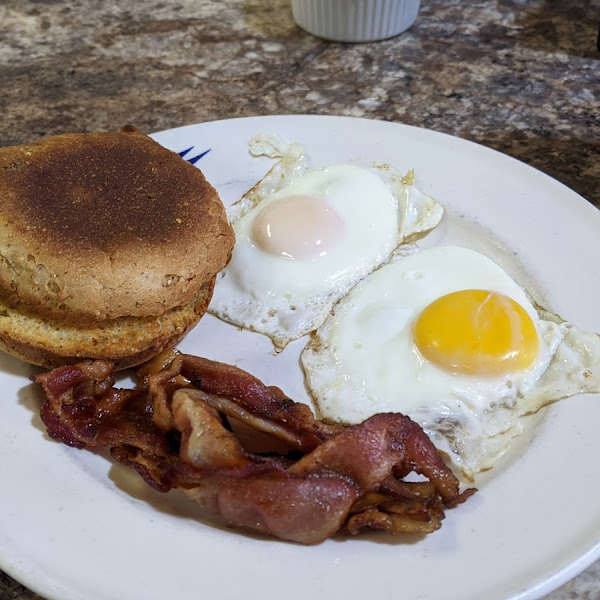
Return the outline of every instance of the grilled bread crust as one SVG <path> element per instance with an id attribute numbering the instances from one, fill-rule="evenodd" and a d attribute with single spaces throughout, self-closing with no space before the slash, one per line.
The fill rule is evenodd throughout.
<path id="1" fill-rule="evenodd" d="M 218 194 L 198 169 L 132 127 L 127 127 L 118 132 L 58 135 L 32 144 L 0 149 L 0 298 L 10 306 L 24 304 L 39 314 L 75 325 L 127 316 L 158 316 L 171 309 L 189 304 L 202 286 L 228 263 L 235 239 Z"/>
<path id="2" fill-rule="evenodd" d="M 101 359 L 113 362 L 116 370 L 132 367 L 147 361 L 164 349 L 174 346 L 194 327 L 205 313 L 212 296 L 215 278 L 205 284 L 192 302 L 182 307 L 171 309 L 159 316 L 127 317 L 92 323 L 87 327 L 65 325 L 61 322 L 47 319 L 0 304 L 0 349 L 5 351 L 29 363 L 47 368 L 76 363 L 83 359 Z"/>
<path id="3" fill-rule="evenodd" d="M 178 342 L 203 316 L 211 299 L 217 273 L 229 262 L 235 238 L 216 190 L 207 181 L 201 171 L 129 125 L 118 132 L 60 135 L 22 146 L 0 148 L 0 348 L 30 363 L 50 368 L 88 358 L 112 360 L 118 369 L 137 365 Z"/>

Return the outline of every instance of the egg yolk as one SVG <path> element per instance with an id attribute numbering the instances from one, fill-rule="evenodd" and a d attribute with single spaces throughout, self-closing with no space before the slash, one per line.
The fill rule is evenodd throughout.
<path id="1" fill-rule="evenodd" d="M 256 217 L 252 226 L 252 235 L 258 247 L 270 254 L 292 259 L 312 259 L 324 255 L 341 240 L 345 232 L 344 222 L 335 210 L 322 199 L 307 195 L 296 195 L 279 199 L 265 206 Z"/>
<path id="2" fill-rule="evenodd" d="M 416 320 L 413 332 L 417 348 L 425 358 L 441 368 L 454 373 L 488 376 L 506 374 L 527 369 L 534 363 L 539 349 L 539 340 L 536 328 L 531 318 L 522 306 L 506 295 L 497 292 L 470 289 L 454 292 L 438 298 L 424 309 Z"/>

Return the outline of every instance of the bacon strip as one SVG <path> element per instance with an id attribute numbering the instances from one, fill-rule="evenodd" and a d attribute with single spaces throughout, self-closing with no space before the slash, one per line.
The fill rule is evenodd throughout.
<path id="1" fill-rule="evenodd" d="M 169 403 L 174 386 L 185 385 L 199 389 L 214 396 L 232 399 L 240 409 L 262 421 L 271 423 L 281 430 L 285 430 L 290 441 L 297 449 L 308 453 L 323 441 L 339 433 L 343 428 L 338 425 L 329 424 L 316 420 L 307 405 L 294 402 L 285 396 L 282 391 L 275 387 L 268 387 L 252 375 L 234 366 L 202 358 L 170 352 L 168 356 L 172 361 L 167 366 L 163 353 L 141 368 L 142 385 L 147 385 L 154 399 L 155 422 L 161 427 L 167 429 L 173 427 L 172 414 Z"/>
<path id="2" fill-rule="evenodd" d="M 364 528 L 381 529 L 390 533 L 428 533 L 440 527 L 446 508 L 464 501 L 474 490 L 460 493 L 458 482 L 420 427 L 401 414 L 379 414 L 354 427 L 332 425 L 316 420 L 308 406 L 287 399 L 280 389 L 268 386 L 238 368 L 169 350 L 138 370 L 138 386 L 135 390 L 115 389 L 111 363 L 87 361 L 39 375 L 35 380 L 43 386 L 47 399 L 40 412 L 51 436 L 76 448 L 107 446 L 117 460 L 136 471 L 151 485 L 162 492 L 176 487 L 195 501 L 234 524 L 288 540 L 308 544 L 320 542 L 341 530 L 355 534 Z M 287 449 L 276 454 L 260 450 L 261 436 L 280 440 Z M 256 433 L 259 448 L 250 450 L 237 430 L 240 426 Z M 410 471 L 426 477 L 428 481 L 408 482 L 402 480 Z"/>

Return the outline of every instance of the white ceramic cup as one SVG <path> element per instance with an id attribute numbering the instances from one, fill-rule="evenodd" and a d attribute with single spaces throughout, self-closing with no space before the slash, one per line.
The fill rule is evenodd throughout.
<path id="1" fill-rule="evenodd" d="M 401 33 L 410 27 L 416 19 L 419 11 L 420 0 L 291 0 L 292 12 L 295 22 L 302 28 L 313 35 L 330 40 L 349 42 L 363 42 L 380 40 L 392 37 Z"/>

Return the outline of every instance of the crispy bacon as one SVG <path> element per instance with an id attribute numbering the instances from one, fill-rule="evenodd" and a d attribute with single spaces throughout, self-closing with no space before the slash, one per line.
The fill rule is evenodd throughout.
<path id="1" fill-rule="evenodd" d="M 236 367 L 168 350 L 139 369 L 137 389 L 115 389 L 111 363 L 97 361 L 62 367 L 36 377 L 35 381 L 43 386 L 47 399 L 40 412 L 51 436 L 76 448 L 106 446 L 117 460 L 136 471 L 158 491 L 178 488 L 192 499 L 236 525 L 305 544 L 318 543 L 342 530 L 354 535 L 364 528 L 379 529 L 392 533 L 428 533 L 440 527 L 445 509 L 464 501 L 474 490 L 459 491 L 459 483 L 420 427 L 403 414 L 378 414 L 358 425 L 345 427 L 316 420 L 308 406 L 289 400 L 278 388 L 270 387 Z M 403 479 L 412 471 L 426 480 L 408 482 Z M 273 453 L 273 439 L 279 444 L 277 453 Z"/>
<path id="2" fill-rule="evenodd" d="M 254 427 L 275 428 L 279 431 L 273 434 L 279 437 L 284 434 L 290 443 L 300 451 L 309 452 L 316 447 L 324 440 L 337 434 L 342 430 L 341 426 L 328 424 L 315 419 L 309 407 L 304 404 L 294 402 L 285 396 L 281 390 L 275 387 L 268 387 L 252 375 L 234 366 L 198 357 L 182 354 L 172 350 L 161 354 L 138 370 L 142 385 L 147 386 L 154 400 L 155 422 L 164 429 L 172 428 L 173 424 L 170 406 L 170 397 L 174 388 L 180 385 L 185 385 L 199 389 L 216 397 L 235 400 L 230 405 L 230 410 L 238 411 L 237 418 L 245 414 L 244 420 L 254 419 Z"/>

